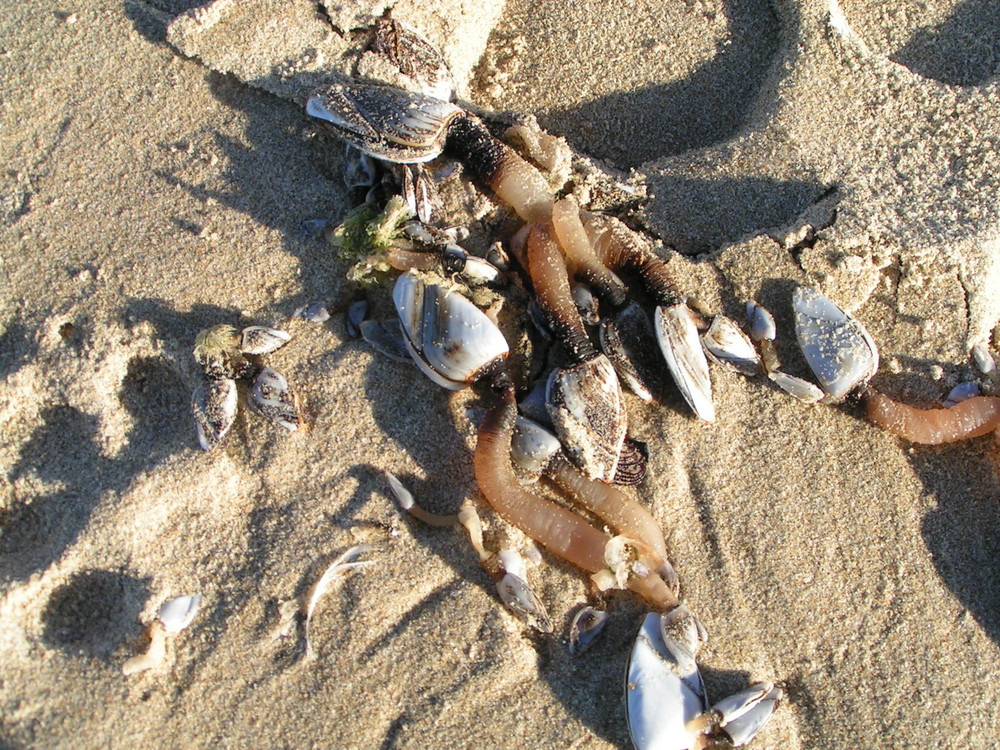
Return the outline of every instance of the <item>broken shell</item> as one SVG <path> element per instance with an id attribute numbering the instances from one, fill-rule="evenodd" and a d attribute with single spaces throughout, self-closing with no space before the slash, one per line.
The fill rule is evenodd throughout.
<path id="1" fill-rule="evenodd" d="M 384 321 L 364 320 L 359 327 L 361 336 L 365 341 L 382 354 L 400 362 L 414 363 L 407 348 L 401 325 L 398 319 Z"/>
<path id="2" fill-rule="evenodd" d="M 700 728 L 702 733 L 712 738 L 722 735 L 732 747 L 740 747 L 750 742 L 770 719 L 783 695 L 782 691 L 771 683 L 758 683 L 745 690 L 717 702 L 706 715 L 695 721 L 694 726 Z"/>
<path id="3" fill-rule="evenodd" d="M 800 349 L 822 388 L 831 400 L 838 401 L 852 390 L 865 384 L 875 373 L 878 367 L 878 353 L 876 345 L 862 324 L 815 289 L 808 287 L 798 287 L 793 294 L 792 305 L 794 311 L 796 335 Z"/>
<path id="4" fill-rule="evenodd" d="M 291 338 L 290 334 L 282 330 L 260 326 L 250 326 L 242 329 L 240 349 L 243 354 L 262 355 L 272 353 L 289 342 Z"/>
<path id="5" fill-rule="evenodd" d="M 493 363 L 506 357 L 509 351 L 506 341 L 494 323 L 470 301 L 456 291 L 448 291 L 435 284 L 428 284 L 411 272 L 399 277 L 393 291 L 393 298 L 403 331 L 407 348 L 420 369 L 435 382 L 450 390 L 460 390 L 475 381 Z"/>
<path id="6" fill-rule="evenodd" d="M 538 379 L 518 403 L 518 411 L 524 416 L 550 430 L 554 430 L 545 402 L 545 394 L 547 387 L 547 379 Z"/>
<path id="7" fill-rule="evenodd" d="M 748 376 L 752 376 L 758 373 L 761 367 L 760 358 L 750 339 L 732 319 L 717 314 L 708 330 L 702 336 L 703 345 L 710 359 L 719 364 Z"/>
<path id="8" fill-rule="evenodd" d="M 657 306 L 655 314 L 655 328 L 659 345 L 664 358 L 682 395 L 698 417 L 709 423 L 714 422 L 715 414 L 711 391 L 711 382 L 706 358 L 691 311 L 684 303 L 671 306 Z"/>
<path id="9" fill-rule="evenodd" d="M 415 501 L 412 494 L 393 473 L 385 470 L 384 475 L 389 483 L 390 489 L 402 508 L 408 512 L 415 507 Z"/>
<path id="10" fill-rule="evenodd" d="M 987 375 L 993 373 L 996 368 L 996 362 L 988 346 L 985 342 L 980 342 L 971 347 L 971 354 L 977 366 L 982 374 Z"/>
<path id="11" fill-rule="evenodd" d="M 597 355 L 591 359 L 570 368 L 555 368 L 547 381 L 546 406 L 566 453 L 588 478 L 610 482 L 615 473 L 627 427 L 625 406 L 615 370 L 606 356 Z"/>
<path id="12" fill-rule="evenodd" d="M 420 164 L 406 164 L 399 167 L 401 174 L 401 192 L 411 212 L 423 222 L 429 222 L 432 216 L 434 204 L 436 200 L 436 188 Z"/>
<path id="13" fill-rule="evenodd" d="M 250 400 L 254 407 L 265 417 L 291 431 L 297 430 L 300 424 L 300 418 L 297 406 L 297 399 L 290 389 L 286 379 L 273 368 L 265 367 L 260 373 L 255 381 Z"/>
<path id="14" fill-rule="evenodd" d="M 825 397 L 824 391 L 809 381 L 778 371 L 768 373 L 768 377 L 778 386 L 788 394 L 805 403 L 816 403 Z"/>
<path id="15" fill-rule="evenodd" d="M 238 391 L 235 381 L 231 379 L 219 379 L 205 382 L 198 386 L 193 394 L 191 406 L 196 425 L 199 443 L 204 451 L 210 451 L 223 439 L 235 422 L 238 404 Z"/>
<path id="16" fill-rule="evenodd" d="M 374 53 L 385 57 L 423 93 L 444 100 L 451 100 L 455 93 L 455 84 L 453 76 L 442 55 L 437 48 L 413 28 L 394 19 L 382 17 L 375 22 L 374 35 L 370 49 Z"/>
<path id="17" fill-rule="evenodd" d="M 326 304 L 319 302 L 314 302 L 300 308 L 295 312 L 293 317 L 299 318 L 311 323 L 322 323 L 330 319 L 330 314 Z"/>
<path id="18" fill-rule="evenodd" d="M 977 383 L 973 381 L 966 381 L 952 388 L 942 404 L 943 408 L 950 408 L 966 400 L 980 395 L 980 389 Z"/>
<path id="19" fill-rule="evenodd" d="M 367 318 L 369 306 L 367 300 L 359 300 L 349 305 L 346 314 L 346 326 L 348 334 L 355 339 L 361 335 L 361 325 Z"/>
<path id="20" fill-rule="evenodd" d="M 469 255 L 465 250 L 455 243 L 447 243 L 441 251 L 441 261 L 445 271 L 461 274 L 466 281 L 476 284 L 484 284 L 494 282 L 499 276 L 499 269 L 484 259 Z"/>
<path id="21" fill-rule="evenodd" d="M 376 158 L 403 164 L 426 162 L 435 158 L 442 152 L 449 123 L 464 112 L 461 108 L 440 99 L 387 86 L 335 84 L 316 91 L 308 100 L 305 113 L 321 122 L 358 149 Z"/>
<path id="22" fill-rule="evenodd" d="M 511 456 L 514 462 L 521 468 L 534 473 L 542 473 L 552 456 L 556 454 L 562 449 L 557 437 L 540 425 L 532 420 L 522 416 L 517 416 L 515 424 L 514 433 L 511 445 Z"/>
<path id="23" fill-rule="evenodd" d="M 468 282 L 482 284 L 490 283 L 496 281 L 499 277 L 500 273 L 499 269 L 487 260 L 473 256 L 467 256 L 466 260 L 461 272 L 462 275 Z"/>
<path id="24" fill-rule="evenodd" d="M 569 651 L 572 656 L 579 656 L 593 645 L 604 630 L 609 618 L 606 612 L 585 605 L 577 612 L 571 623 L 569 639 Z"/>
<path id="25" fill-rule="evenodd" d="M 687 729 L 688 722 L 697 717 L 708 708 L 704 685 L 695 660 L 695 654 L 702 641 L 700 622 L 682 605 L 663 615 L 652 613 L 646 615 L 630 653 L 626 675 L 626 692 L 628 727 L 632 741 L 638 750 L 686 750 L 691 747 L 691 736 Z"/>
<path id="26" fill-rule="evenodd" d="M 358 149 L 350 143 L 346 143 L 344 153 L 344 169 L 343 178 L 345 186 L 350 190 L 358 188 L 368 190 L 377 184 L 381 178 L 380 170 L 376 160 L 370 155 Z"/>
<path id="27" fill-rule="evenodd" d="M 746 303 L 746 313 L 752 339 L 756 341 L 769 340 L 774 340 L 776 337 L 776 326 L 774 318 L 769 311 L 762 307 L 752 300 Z"/>
<path id="28" fill-rule="evenodd" d="M 157 618 L 163 625 L 168 635 L 176 634 L 188 627 L 198 612 L 202 599 L 202 595 L 188 595 L 174 598 L 163 603 L 158 613 Z"/>
<path id="29" fill-rule="evenodd" d="M 632 392 L 644 401 L 652 401 L 660 391 L 662 363 L 655 350 L 653 329 L 645 310 L 638 304 L 632 303 L 602 320 L 599 329 L 600 348 L 613 364 L 619 376 Z"/>

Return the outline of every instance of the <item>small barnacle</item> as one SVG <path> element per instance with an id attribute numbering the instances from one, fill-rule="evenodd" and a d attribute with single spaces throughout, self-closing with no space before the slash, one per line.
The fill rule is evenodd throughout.
<path id="1" fill-rule="evenodd" d="M 569 642 L 569 651 L 572 656 L 578 656 L 591 647 L 604 629 L 609 618 L 607 613 L 589 606 L 585 606 L 578 611 L 574 617 L 571 624 Z"/>
<path id="2" fill-rule="evenodd" d="M 273 368 L 266 367 L 261 370 L 254 384 L 250 400 L 254 407 L 264 416 L 291 431 L 296 431 L 301 423 L 297 398 L 290 388 L 285 378 Z"/>
<path id="3" fill-rule="evenodd" d="M 200 445 L 206 451 L 212 450 L 225 436 L 235 422 L 238 404 L 238 393 L 235 381 L 230 378 L 205 381 L 194 392 L 191 405 Z"/>
<path id="4" fill-rule="evenodd" d="M 240 350 L 243 354 L 260 355 L 272 353 L 286 344 L 291 340 L 291 335 L 282 330 L 260 326 L 250 326 L 242 329 L 241 336 Z"/>
<path id="5" fill-rule="evenodd" d="M 551 620 L 544 606 L 527 581 L 527 573 L 523 558 L 515 550 L 503 549 L 497 555 L 504 574 L 497 583 L 498 594 L 505 605 L 520 619 L 534 629 L 542 633 L 550 633 L 554 630 Z"/>
<path id="6" fill-rule="evenodd" d="M 160 666 L 165 656 L 166 650 L 166 637 L 175 635 L 188 627 L 196 615 L 202 599 L 201 595 L 173 597 L 162 605 L 155 619 L 149 625 L 147 631 L 149 643 L 145 652 L 130 658 L 123 665 L 123 674 L 128 675 Z"/>
<path id="7" fill-rule="evenodd" d="M 254 369 L 253 364 L 248 361 L 240 350 L 241 344 L 241 333 L 231 325 L 220 324 L 201 331 L 197 335 L 193 352 L 195 359 L 202 367 L 206 376 L 211 380 L 247 378 L 251 376 Z"/>

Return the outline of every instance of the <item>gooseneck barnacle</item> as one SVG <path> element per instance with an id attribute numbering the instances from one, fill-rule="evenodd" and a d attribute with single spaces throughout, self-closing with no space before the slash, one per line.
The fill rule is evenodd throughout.
<path id="1" fill-rule="evenodd" d="M 505 520 L 523 531 L 554 554 L 591 573 L 597 574 L 607 569 L 606 550 L 613 538 L 567 508 L 532 492 L 519 483 L 511 462 L 510 451 L 517 411 L 513 386 L 486 390 L 489 405 L 478 432 L 474 461 L 477 483 L 489 503 Z M 668 611 L 680 603 L 669 585 L 656 573 L 657 561 L 650 560 L 645 575 L 629 575 L 626 585 L 659 611 Z M 625 517 L 629 511 L 606 502 L 602 513 L 615 517 Z"/>

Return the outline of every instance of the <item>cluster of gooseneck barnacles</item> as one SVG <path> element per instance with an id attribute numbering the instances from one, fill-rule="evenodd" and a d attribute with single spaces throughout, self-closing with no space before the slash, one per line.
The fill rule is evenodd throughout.
<path id="1" fill-rule="evenodd" d="M 322 127 L 347 142 L 347 184 L 366 193 L 366 203 L 331 234 L 335 243 L 354 252 L 353 278 L 399 270 L 392 297 L 399 320 L 388 324 L 350 319 L 378 349 L 410 359 L 435 383 L 452 390 L 473 386 L 488 405 L 477 435 L 473 469 L 482 494 L 501 517 L 553 553 L 588 572 L 598 588 L 633 590 L 652 607 L 632 647 L 626 679 L 629 729 L 637 748 L 692 748 L 738 746 L 747 743 L 769 720 L 783 694 L 771 682 L 760 683 L 710 706 L 694 657 L 706 634 L 696 616 L 678 599 L 679 587 L 658 521 L 620 486 L 642 481 L 642 451 L 628 439 L 623 385 L 647 402 L 659 391 L 663 363 L 695 416 L 707 423 L 714 422 L 709 360 L 751 376 L 762 374 L 791 395 L 808 402 L 836 402 L 860 393 L 872 420 L 901 437 L 919 442 L 942 442 L 985 433 L 1000 426 L 1000 399 L 975 395 L 943 409 L 918 410 L 891 400 L 867 385 L 878 368 L 878 348 L 862 324 L 814 288 L 800 287 L 792 298 L 797 342 L 820 385 L 784 373 L 776 352 L 774 318 L 751 300 L 747 305 L 748 336 L 735 321 L 716 315 L 710 325 L 690 308 L 653 243 L 615 218 L 582 208 L 574 197 L 554 190 L 546 174 L 493 133 L 482 118 L 452 101 L 455 87 L 439 54 L 419 33 L 385 17 L 374 28 L 372 49 L 395 63 L 412 88 L 344 82 L 315 91 L 305 110 Z M 440 157 L 457 161 L 474 184 L 487 189 L 524 224 L 488 257 L 474 256 L 459 245 L 466 235 L 459 229 L 434 226 L 435 185 L 421 166 Z M 299 421 L 286 383 L 267 380 L 277 398 L 258 399 L 258 386 L 266 371 L 243 369 L 235 328 L 200 339 L 198 353 L 217 338 L 226 344 L 199 356 L 209 380 L 194 402 L 203 447 L 210 448 L 225 434 L 235 412 L 235 378 L 256 378 L 251 401 L 266 415 L 275 410 L 287 416 L 276 421 L 293 429 Z M 445 277 L 458 275 L 468 284 L 483 283 L 502 289 L 505 277 L 516 276 L 518 288 L 530 290 L 532 324 L 558 342 L 561 359 L 538 388 L 530 389 L 507 365 L 509 344 L 493 319 Z M 495 577 L 503 601 L 541 631 L 552 629 L 543 606 L 528 585 L 522 559 L 509 549 L 493 554 L 484 547 L 478 514 L 470 503 L 454 516 L 435 516 L 421 509 L 391 474 L 392 491 L 408 511 L 429 523 L 464 525 L 484 567 Z M 604 623 L 604 614 L 586 608 L 574 624 L 574 648 L 583 648 Z M 560 491 L 563 503 L 552 501 L 521 481 L 524 472 L 544 475 Z M 628 279 L 638 283 L 652 310 L 632 301 Z M 403 194 L 381 204 L 397 185 Z"/>
<path id="2" fill-rule="evenodd" d="M 284 376 L 274 369 L 260 364 L 259 357 L 275 351 L 289 342 L 291 336 L 283 330 L 259 326 L 249 326 L 239 330 L 232 326 L 221 324 L 201 331 L 196 338 L 194 356 L 203 369 L 204 379 L 192 396 L 192 408 L 200 446 L 208 452 L 220 443 L 235 423 L 239 401 L 238 381 L 249 385 L 248 402 L 254 410 L 269 420 L 291 431 L 297 430 L 300 424 L 298 401 Z"/>

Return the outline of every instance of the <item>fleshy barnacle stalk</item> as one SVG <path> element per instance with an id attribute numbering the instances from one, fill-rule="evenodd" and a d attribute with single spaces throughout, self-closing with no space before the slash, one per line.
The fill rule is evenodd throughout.
<path id="1" fill-rule="evenodd" d="M 635 557 L 635 562 L 653 569 L 675 592 L 678 588 L 676 574 L 667 559 L 666 545 L 662 531 L 653 516 L 640 504 L 616 487 L 588 478 L 569 462 L 563 453 L 560 441 L 542 426 L 523 416 L 517 416 L 510 454 L 515 463 L 526 471 L 543 474 L 559 487 L 571 502 L 604 521 L 618 536 L 614 544 L 605 549 L 605 562 L 609 557 L 621 559 L 623 555 Z"/>
<path id="2" fill-rule="evenodd" d="M 315 91 L 307 101 L 306 112 L 338 136 L 375 158 L 400 164 L 421 164 L 446 154 L 460 161 L 473 176 L 486 184 L 525 221 L 546 220 L 551 214 L 553 202 L 550 190 L 543 176 L 508 146 L 494 137 L 480 119 L 456 105 L 433 97 L 384 86 L 352 84 L 336 84 Z"/>
<path id="3" fill-rule="evenodd" d="M 492 383 L 482 391 L 489 405 L 479 430 L 474 460 L 477 483 L 492 507 L 509 523 L 517 527 L 557 556 L 593 574 L 599 583 L 606 584 L 608 575 L 622 573 L 621 586 L 637 593 L 659 611 L 668 611 L 679 604 L 674 590 L 657 572 L 658 562 L 651 557 L 648 562 L 641 557 L 645 551 L 635 544 L 636 556 L 627 569 L 611 570 L 608 556 L 609 548 L 615 550 L 614 538 L 568 508 L 540 496 L 521 485 L 513 469 L 511 450 L 517 414 L 513 385 Z"/>

